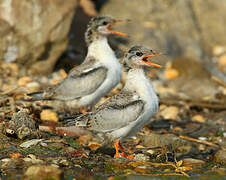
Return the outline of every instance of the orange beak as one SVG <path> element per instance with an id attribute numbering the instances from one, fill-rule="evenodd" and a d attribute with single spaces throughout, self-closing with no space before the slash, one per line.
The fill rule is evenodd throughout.
<path id="1" fill-rule="evenodd" d="M 108 25 L 107 28 L 107 30 L 111 33 L 121 36 L 126 37 L 127 35 L 123 33 L 111 30 L 110 28 L 115 25 L 120 24 L 124 23 L 122 22 L 124 21 L 117 21 L 113 23 Z"/>
<path id="2" fill-rule="evenodd" d="M 153 53 L 151 54 L 146 56 L 142 58 L 142 62 L 143 62 L 149 65 L 150 66 L 156 67 L 158 68 L 162 67 L 159 65 L 148 61 L 147 58 L 156 56 L 160 56 L 162 54 L 157 53 Z"/>

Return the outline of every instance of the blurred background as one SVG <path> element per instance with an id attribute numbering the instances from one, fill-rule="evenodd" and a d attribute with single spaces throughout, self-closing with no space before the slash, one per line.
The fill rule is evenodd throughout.
<path id="1" fill-rule="evenodd" d="M 132 20 L 116 28 L 126 33 L 131 37 L 127 38 L 111 37 L 109 41 L 116 54 L 120 58 L 123 54 L 131 45 L 140 44 L 152 47 L 154 50 L 167 53 L 167 55 L 158 59 L 159 63 L 163 65 L 165 72 L 164 76 L 165 80 L 169 80 L 168 85 L 196 98 L 200 95 L 214 97 L 220 92 L 226 93 L 224 88 L 226 80 L 226 38 L 225 34 L 226 30 L 225 22 L 226 16 L 226 2 L 222 0 L 213 1 L 209 0 L 131 0 L 71 0 L 63 1 L 59 0 L 51 1 L 40 0 L 34 1 L 17 1 L 1 0 L 0 5 L 0 63 L 15 63 L 26 72 L 30 74 L 43 75 L 49 74 L 55 70 L 63 69 L 67 72 L 76 65 L 81 63 L 86 55 L 87 49 L 84 39 L 84 34 L 87 24 L 92 17 L 98 15 L 111 15 L 119 19 L 127 19 Z M 219 89 L 218 85 L 224 86 Z"/>

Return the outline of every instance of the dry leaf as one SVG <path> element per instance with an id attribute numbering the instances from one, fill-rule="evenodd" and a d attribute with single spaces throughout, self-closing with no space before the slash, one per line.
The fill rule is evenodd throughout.
<path id="1" fill-rule="evenodd" d="M 94 142 L 90 142 L 88 145 L 89 148 L 93 150 L 96 150 L 102 146 L 101 144 Z"/>
<path id="2" fill-rule="evenodd" d="M 18 152 L 10 154 L 10 157 L 13 158 L 21 158 L 23 156 L 19 153 Z"/>

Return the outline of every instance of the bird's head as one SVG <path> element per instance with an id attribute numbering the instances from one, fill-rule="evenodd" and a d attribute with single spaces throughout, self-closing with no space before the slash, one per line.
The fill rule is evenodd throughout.
<path id="1" fill-rule="evenodd" d="M 150 61 L 152 57 L 159 56 L 162 54 L 154 52 L 152 49 L 144 46 L 140 46 L 136 45 L 138 46 L 133 46 L 125 55 L 124 62 L 124 66 L 128 68 L 138 68 L 149 67 L 153 67 L 160 68 L 161 66 Z"/>
<path id="2" fill-rule="evenodd" d="M 111 34 L 113 34 L 125 37 L 127 36 L 126 34 L 112 30 L 112 26 L 123 23 L 124 21 L 115 19 L 110 16 L 96 16 L 98 17 L 93 17 L 90 21 L 88 25 L 87 30 L 85 34 L 86 41 L 93 41 L 96 37 L 96 39 L 101 36 L 107 36 Z"/>

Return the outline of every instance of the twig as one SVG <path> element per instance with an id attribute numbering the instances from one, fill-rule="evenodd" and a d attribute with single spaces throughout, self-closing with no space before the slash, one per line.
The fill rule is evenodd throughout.
<path id="1" fill-rule="evenodd" d="M 219 146 L 213 143 L 203 140 L 201 140 L 193 138 L 186 136 L 180 135 L 179 137 L 183 139 L 195 142 L 203 144 L 210 146 L 216 147 L 220 147 Z"/>
<path id="2" fill-rule="evenodd" d="M 193 101 L 188 99 L 183 99 L 173 98 L 175 99 L 169 98 L 160 98 L 160 103 L 168 105 L 177 105 L 182 106 L 186 105 L 191 106 L 196 106 L 204 108 L 217 109 L 222 110 L 226 110 L 226 108 L 225 104 L 222 103 L 222 104 L 215 102 L 210 103 L 204 102 Z"/>

